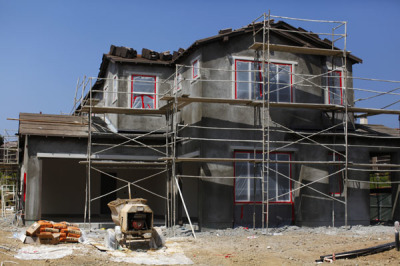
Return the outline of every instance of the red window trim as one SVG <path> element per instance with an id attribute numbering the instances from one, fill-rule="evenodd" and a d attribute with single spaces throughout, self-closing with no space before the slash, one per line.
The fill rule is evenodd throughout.
<path id="1" fill-rule="evenodd" d="M 136 97 L 140 97 L 139 96 L 142 98 L 142 108 L 140 109 L 156 109 L 156 91 L 157 77 L 152 75 L 148 75 L 132 74 L 131 77 L 131 92 L 130 107 L 133 108 L 133 101 L 134 101 Z M 151 96 L 147 94 L 140 94 L 134 98 L 133 95 L 134 94 L 133 89 L 133 81 L 134 83 L 133 77 L 150 77 L 154 78 L 154 95 Z M 145 108 L 143 98 L 143 96 L 146 96 L 152 98 L 154 102 L 153 104 L 153 108 Z"/>
<path id="2" fill-rule="evenodd" d="M 277 65 L 281 65 L 290 66 L 290 97 L 291 101 L 289 102 L 293 103 L 293 73 L 292 75 L 293 68 L 293 64 L 279 63 L 269 62 L 272 64 Z M 261 64 L 263 62 L 261 61 L 256 61 L 239 59 L 235 59 L 235 99 L 237 99 L 237 63 L 238 61 L 243 62 L 257 63 Z M 260 95 L 262 95 L 262 85 L 260 85 Z M 260 71 L 260 80 L 262 80 L 262 74 Z M 268 65 L 269 63 L 267 62 L 264 64 Z"/>
<path id="3" fill-rule="evenodd" d="M 234 178 L 235 176 L 233 189 L 234 195 L 234 205 L 241 205 L 252 204 L 257 203 L 255 204 L 260 204 L 263 202 L 259 201 L 236 201 L 236 166 L 234 161 L 233 165 L 234 171 Z M 279 204 L 294 204 L 292 196 L 292 193 L 290 193 L 290 197 L 289 201 L 271 201 L 268 203 Z M 254 153 L 254 151 L 246 150 L 235 150 L 234 153 L 234 158 L 236 158 L 236 154 L 239 153 L 244 153 L 248 154 L 250 153 Z M 288 152 L 272 152 L 269 154 L 284 154 L 289 155 L 289 161 L 293 160 L 292 159 L 292 154 Z M 293 165 L 289 164 L 289 176 L 292 177 L 292 166 Z M 289 182 L 290 192 L 292 192 L 292 180 L 289 180 Z M 256 151 L 256 154 L 260 154 L 263 152 L 259 151 Z"/>
<path id="4" fill-rule="evenodd" d="M 330 74 L 334 73 L 338 73 L 339 74 L 340 90 L 340 100 L 342 106 L 343 104 L 343 94 L 342 77 L 342 72 L 343 71 L 338 70 L 330 72 Z M 329 85 L 329 80 L 330 76 L 328 73 L 328 79 L 327 83 L 328 89 L 328 103 L 331 104 L 330 98 L 331 100 L 331 94 L 330 96 L 331 89 Z"/>
<path id="5" fill-rule="evenodd" d="M 24 175 L 23 188 L 23 200 L 25 203 L 26 199 L 26 195 L 27 181 L 27 175 L 25 171 Z"/>
<path id="6" fill-rule="evenodd" d="M 197 79 L 195 78 L 199 77 L 199 75 L 195 75 L 195 65 L 198 61 L 199 63 L 199 59 L 196 59 L 196 60 L 192 62 L 192 79 Z M 200 70 L 198 69 L 197 69 L 198 71 Z"/>

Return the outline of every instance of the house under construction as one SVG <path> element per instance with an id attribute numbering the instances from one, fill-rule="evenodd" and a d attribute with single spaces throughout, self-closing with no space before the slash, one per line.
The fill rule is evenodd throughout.
<path id="1" fill-rule="evenodd" d="M 72 115 L 19 114 L 19 129 L 21 157 L 21 187 L 26 221 L 59 217 L 76 217 L 89 223 L 110 218 L 107 203 L 117 198 L 145 197 L 158 222 L 170 226 L 183 222 L 196 223 L 201 228 L 223 228 L 241 226 L 265 228 L 290 224 L 312 226 L 368 225 L 373 221 L 389 221 L 400 218 L 399 195 L 400 139 L 399 130 L 366 123 L 368 117 L 375 115 L 399 115 L 400 111 L 386 108 L 370 108 L 377 99 L 385 97 L 394 102 L 400 94 L 392 87 L 397 82 L 383 82 L 381 90 L 354 87 L 353 65 L 363 62 L 346 48 L 347 23 L 339 21 L 308 21 L 331 26 L 331 32 L 315 33 L 291 25 L 303 20 L 264 14 L 249 25 L 236 30 L 224 29 L 214 36 L 196 41 L 189 47 L 170 54 L 143 49 L 141 55 L 131 48 L 111 46 L 109 53 L 103 55 L 98 77 L 78 81 Z M 357 106 L 361 102 L 373 103 L 368 107 Z"/>

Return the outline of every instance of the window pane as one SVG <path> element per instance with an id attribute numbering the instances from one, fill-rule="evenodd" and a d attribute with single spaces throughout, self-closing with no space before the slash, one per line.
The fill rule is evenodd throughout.
<path id="1" fill-rule="evenodd" d="M 153 77 L 133 76 L 133 92 L 137 92 L 144 93 L 142 92 L 154 93 L 155 91 L 155 78 Z"/>
<path id="2" fill-rule="evenodd" d="M 249 201 L 248 188 L 248 179 L 236 178 L 235 185 L 235 195 L 236 201 Z"/>
<path id="3" fill-rule="evenodd" d="M 197 59 L 194 63 L 193 61 L 193 73 L 192 71 L 193 75 L 193 78 L 197 78 L 198 77 L 200 72 L 199 67 L 199 62 Z"/>
<path id="4" fill-rule="evenodd" d="M 143 109 L 151 109 L 155 108 L 155 100 L 156 94 L 155 96 L 156 84 L 156 78 L 152 76 L 132 76 L 132 108 Z"/>
<path id="5" fill-rule="evenodd" d="M 143 95 L 143 104 L 145 109 L 153 109 L 154 107 L 154 95 Z"/>
<path id="6" fill-rule="evenodd" d="M 132 97 L 133 97 L 132 108 L 136 108 L 141 109 L 143 105 L 142 106 L 143 101 L 142 103 L 142 99 L 141 95 L 135 94 L 133 94 Z"/>
<path id="7" fill-rule="evenodd" d="M 286 65 L 277 65 L 278 71 L 278 96 L 278 101 L 281 102 L 289 102 L 291 101 L 290 96 L 291 92 L 290 83 L 290 67 Z"/>
<path id="8" fill-rule="evenodd" d="M 268 183 L 269 189 L 268 188 L 269 196 L 270 201 L 276 201 L 276 190 L 277 184 L 276 171 L 277 171 L 276 167 L 277 167 L 275 163 L 271 163 L 270 165 L 270 169 L 268 172 L 268 177 L 269 185 Z M 265 184 L 265 190 L 267 190 L 267 184 Z M 267 200 L 267 196 L 265 194 L 265 200 Z"/>
<path id="9" fill-rule="evenodd" d="M 249 68 L 250 66 L 250 62 L 248 62 L 236 61 L 236 67 L 238 72 L 236 72 L 236 77 L 238 82 L 236 83 L 237 93 L 237 98 L 240 99 L 251 99 L 251 89 L 250 91 L 251 84 Z"/>
<path id="10" fill-rule="evenodd" d="M 289 164 L 283 163 L 279 164 L 278 165 L 278 171 L 277 178 L 278 182 L 277 186 L 278 194 L 278 201 L 289 201 L 290 199 L 290 194 L 285 194 L 290 191 L 290 180 L 287 178 L 290 177 L 290 171 Z M 286 154 L 278 154 L 278 160 L 281 161 L 288 161 L 290 157 Z"/>
<path id="11" fill-rule="evenodd" d="M 245 178 L 239 178 L 242 177 L 248 177 L 253 174 L 252 173 L 248 163 L 246 162 L 236 162 L 235 165 L 235 177 L 236 175 L 235 184 L 235 195 L 236 201 L 249 201 L 250 199 L 249 182 L 248 184 L 249 179 Z M 236 153 L 234 158 L 249 158 L 249 154 L 245 153 Z"/>
<path id="12" fill-rule="evenodd" d="M 329 93 L 329 100 L 330 104 L 342 104 L 342 100 L 341 81 L 341 74 L 339 71 L 335 71 L 328 74 L 328 83 L 329 89 L 328 87 Z"/>

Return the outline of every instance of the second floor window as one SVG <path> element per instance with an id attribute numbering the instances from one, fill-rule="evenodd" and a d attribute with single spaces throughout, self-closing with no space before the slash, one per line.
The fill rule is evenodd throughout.
<path id="1" fill-rule="evenodd" d="M 200 78 L 200 63 L 199 59 L 195 59 L 192 63 L 192 79 L 194 80 Z"/>
<path id="2" fill-rule="evenodd" d="M 262 73 L 262 62 L 257 61 L 239 60 L 235 60 L 235 99 L 246 99 L 263 100 L 263 81 L 265 81 L 264 89 L 265 93 L 265 99 L 268 99 L 268 81 L 267 76 L 269 70 L 269 76 L 270 100 L 273 102 L 293 102 L 292 81 L 292 65 L 288 64 L 272 63 L 265 63 L 264 73 Z"/>
<path id="3" fill-rule="evenodd" d="M 135 74 L 131 76 L 131 94 L 130 107 L 137 109 L 156 109 L 156 76 L 144 75 L 135 75 Z"/>

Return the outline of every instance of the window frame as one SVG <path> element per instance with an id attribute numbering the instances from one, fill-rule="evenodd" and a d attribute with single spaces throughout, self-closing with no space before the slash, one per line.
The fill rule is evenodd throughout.
<path id="1" fill-rule="evenodd" d="M 107 107 L 108 107 L 108 97 L 109 91 L 108 93 L 109 87 L 107 84 L 105 87 L 104 85 L 103 94 L 104 106 Z"/>
<path id="2" fill-rule="evenodd" d="M 236 176 L 237 172 L 236 165 L 237 161 L 233 163 L 234 171 L 234 196 L 234 205 L 241 204 L 260 204 L 263 202 L 261 201 L 254 201 L 249 197 L 251 197 L 251 193 L 250 191 L 251 187 L 249 181 L 248 184 L 248 191 L 247 189 L 248 200 L 237 200 L 236 197 L 236 182 L 237 178 Z M 269 203 L 278 204 L 293 204 L 293 187 L 292 180 L 289 180 L 289 200 L 285 201 L 269 201 Z M 254 154 L 254 151 L 246 150 L 235 150 L 234 153 L 234 158 L 236 158 L 236 154 L 239 153 Z M 281 154 L 288 155 L 289 157 L 289 161 L 292 161 L 292 153 L 288 152 L 272 152 L 269 154 Z M 292 167 L 291 163 L 288 163 L 289 171 L 289 177 L 292 178 Z M 262 154 L 262 151 L 256 151 L 256 154 Z M 247 162 L 250 166 L 251 168 L 253 164 L 254 163 L 248 162 Z M 262 191 L 260 196 L 262 201 Z M 278 194 L 275 198 L 279 198 Z M 251 180 L 247 178 L 246 180 Z M 257 195 L 254 196 L 257 198 Z M 260 164 L 262 163 L 258 163 L 256 164 Z M 277 172 L 276 175 L 278 175 Z M 276 191 L 278 191 L 277 188 Z M 265 175 L 264 178 L 265 180 Z"/>
<path id="3" fill-rule="evenodd" d="M 269 66 L 270 64 L 277 65 L 282 65 L 289 66 L 290 68 L 289 78 L 290 86 L 290 99 L 289 103 L 293 103 L 295 98 L 294 95 L 295 94 L 293 88 L 294 76 L 294 72 L 295 66 L 298 62 L 279 60 L 270 60 L 269 62 L 265 61 L 266 66 Z M 233 78 L 234 80 L 233 85 L 234 83 L 233 90 L 233 98 L 236 99 L 241 99 L 239 98 L 238 97 L 238 79 L 237 62 L 245 62 L 262 65 L 262 61 L 257 61 L 250 58 L 237 57 L 233 57 L 233 65 L 234 73 Z M 260 76 L 261 74 L 260 81 L 261 79 L 260 86 L 260 92 L 261 94 L 262 82 L 263 76 L 260 68 Z M 252 98 L 248 100 L 256 100 Z M 249 71 L 249 76 L 251 73 L 249 69 Z M 281 102 L 283 101 L 279 101 L 277 102 Z"/>
<path id="4" fill-rule="evenodd" d="M 116 75 L 113 76 L 112 87 L 112 104 L 114 104 L 118 99 L 118 76 Z"/>
<path id="5" fill-rule="evenodd" d="M 131 74 L 130 75 L 130 83 L 129 89 L 130 99 L 128 103 L 128 108 L 135 109 L 143 109 L 141 110 L 149 109 L 154 110 L 152 109 L 157 109 L 157 95 L 158 85 L 157 81 L 158 79 L 157 75 L 141 74 L 137 73 L 133 73 Z M 154 78 L 154 93 L 144 93 L 140 94 L 138 93 L 134 93 L 133 88 L 134 90 L 134 81 L 133 77 L 150 77 Z M 134 100 L 133 96 L 134 94 L 145 95 L 152 95 L 154 96 L 153 103 L 153 108 L 133 108 L 133 100 Z M 143 105 L 143 100 L 142 103 Z"/>
<path id="6" fill-rule="evenodd" d="M 174 87 L 173 92 L 174 94 L 181 91 L 182 89 L 182 85 L 183 79 L 182 74 L 179 70 L 176 77 L 175 76 Z"/>
<path id="7" fill-rule="evenodd" d="M 339 74 L 340 92 L 340 104 L 338 105 L 343 105 L 344 101 L 344 96 L 343 77 L 343 71 L 342 69 L 338 69 L 332 70 L 334 69 L 329 69 L 325 80 L 325 89 L 326 87 L 325 94 L 325 102 L 328 104 L 334 104 L 336 103 L 331 103 L 331 89 L 329 82 L 329 80 L 332 76 L 333 73 L 338 73 Z M 337 88 L 332 88 L 332 89 L 336 89 Z M 334 77 L 336 77 L 336 74 L 335 75 Z"/>
<path id="8" fill-rule="evenodd" d="M 191 61 L 192 70 L 191 72 L 192 78 L 192 82 L 193 82 L 201 78 L 200 67 L 201 69 L 201 57 L 199 56 L 195 58 Z M 197 70 L 197 74 L 195 76 L 195 70 Z M 194 65 L 198 64 L 198 66 L 197 67 Z"/>

